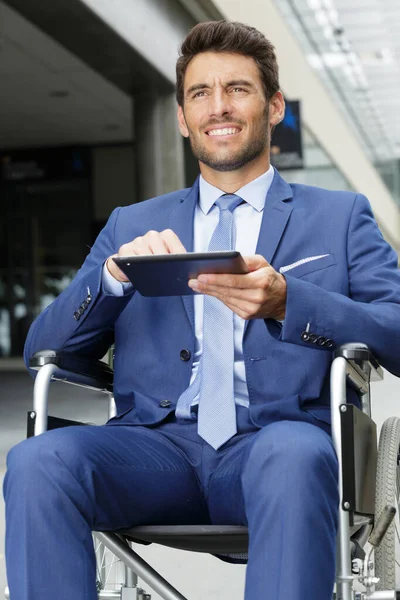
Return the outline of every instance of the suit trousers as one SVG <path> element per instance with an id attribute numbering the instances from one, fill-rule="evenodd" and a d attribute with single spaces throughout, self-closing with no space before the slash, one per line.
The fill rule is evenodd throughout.
<path id="1" fill-rule="evenodd" d="M 91 532 L 111 530 L 146 524 L 236 524 L 248 526 L 250 539 L 245 594 L 247 600 L 331 600 L 335 573 L 335 545 L 338 509 L 337 460 L 329 434 L 318 426 L 299 421 L 278 421 L 259 429 L 250 423 L 247 409 L 238 406 L 238 433 L 217 452 L 197 435 L 197 422 L 172 418 L 155 427 L 127 425 L 77 426 L 54 430 L 24 441 L 9 452 L 4 487 L 6 506 L 6 561 L 11 600 L 96 600 L 95 561 Z"/>

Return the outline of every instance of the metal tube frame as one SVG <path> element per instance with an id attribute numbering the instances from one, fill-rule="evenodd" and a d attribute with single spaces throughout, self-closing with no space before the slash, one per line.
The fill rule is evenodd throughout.
<path id="1" fill-rule="evenodd" d="M 124 588 L 137 588 L 138 582 L 138 578 L 137 573 L 133 572 L 125 563 L 125 575 L 124 580 L 125 578 Z M 108 416 L 109 420 L 117 415 L 117 410 L 114 395 L 110 393 L 109 395 Z"/>
<path id="2" fill-rule="evenodd" d="M 33 406 L 36 417 L 34 431 L 35 436 L 47 431 L 48 407 L 49 388 L 53 374 L 57 370 L 57 366 L 53 364 L 47 364 L 42 366 L 37 374 L 34 384 L 33 396 L 34 396 Z"/>
<path id="3" fill-rule="evenodd" d="M 337 600 L 354 600 L 353 576 L 351 568 L 350 535 L 350 526 L 349 513 L 343 509 L 343 484 L 341 475 L 343 463 L 342 456 L 340 406 L 346 403 L 346 378 L 348 370 L 348 363 L 346 359 L 342 357 L 338 357 L 333 360 L 331 371 L 331 413 L 332 437 L 335 450 L 337 455 L 339 468 L 339 479 L 338 483 L 339 493 L 339 508 L 337 542 L 336 595 Z"/>
<path id="4" fill-rule="evenodd" d="M 100 540 L 119 558 L 157 593 L 165 600 L 188 600 L 185 597 L 160 575 L 145 561 L 135 552 L 131 548 L 127 548 L 126 543 L 120 539 L 117 534 L 96 532 L 96 536 Z"/>

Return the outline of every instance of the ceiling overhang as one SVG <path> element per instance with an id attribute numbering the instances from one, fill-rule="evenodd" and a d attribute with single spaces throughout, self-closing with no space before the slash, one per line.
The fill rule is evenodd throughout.
<path id="1" fill-rule="evenodd" d="M 29 0 L 5 0 L 5 3 L 17 11 L 44 32 L 53 38 L 112 83 L 124 92 L 132 96 L 139 92 L 144 87 L 155 87 L 159 89 L 172 90 L 171 83 L 148 62 L 145 58 L 123 39 L 83 3 L 78 0 L 41 0 L 40 5 Z"/>

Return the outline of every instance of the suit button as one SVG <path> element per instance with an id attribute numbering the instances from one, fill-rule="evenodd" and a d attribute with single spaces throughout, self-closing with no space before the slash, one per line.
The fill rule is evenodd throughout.
<path id="1" fill-rule="evenodd" d="M 81 307 L 83 306 L 80 306 L 77 312 L 78 312 L 79 315 L 82 315 L 84 311 L 85 310 Z"/>
<path id="2" fill-rule="evenodd" d="M 327 338 L 324 344 L 324 348 L 325 347 L 329 349 L 333 348 L 335 345 L 334 341 L 328 338 L 328 340 Z"/>
<path id="3" fill-rule="evenodd" d="M 326 338 L 322 336 L 319 336 L 316 341 L 316 345 L 319 346 L 324 346 L 326 342 Z"/>
<path id="4" fill-rule="evenodd" d="M 312 333 L 310 334 L 309 335 L 309 342 L 315 344 L 318 338 L 318 336 L 316 334 Z"/>
<path id="5" fill-rule="evenodd" d="M 307 342 L 309 341 L 310 334 L 306 331 L 303 331 L 301 335 L 301 337 L 302 341 Z"/>
<path id="6" fill-rule="evenodd" d="M 81 315 L 77 312 L 74 312 L 74 316 L 73 314 L 75 320 L 79 320 L 80 316 Z"/>
<path id="7" fill-rule="evenodd" d="M 171 402 L 170 401 L 165 399 L 166 400 L 162 400 L 159 402 L 159 406 L 163 408 L 169 408 L 171 406 Z"/>
<path id="8" fill-rule="evenodd" d="M 189 361 L 190 357 L 191 359 L 191 354 L 189 350 L 185 349 L 184 349 L 180 351 L 180 356 L 181 360 L 185 361 Z"/>

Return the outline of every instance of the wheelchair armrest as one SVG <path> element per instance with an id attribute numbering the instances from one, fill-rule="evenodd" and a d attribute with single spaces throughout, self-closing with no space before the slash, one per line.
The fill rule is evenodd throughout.
<path id="1" fill-rule="evenodd" d="M 52 379 L 68 383 L 101 391 L 112 392 L 113 388 L 113 370 L 105 363 L 101 361 L 91 359 L 70 353 L 51 350 L 43 350 L 35 353 L 31 358 L 28 365 L 31 369 L 39 371 L 43 366 L 51 364 L 58 368 L 52 373 Z"/>
<path id="2" fill-rule="evenodd" d="M 366 344 L 360 343 L 350 343 L 340 346 L 335 353 L 335 358 L 342 357 L 348 361 L 356 371 L 366 382 L 375 381 L 379 381 L 383 379 L 383 371 L 378 361 Z"/>

